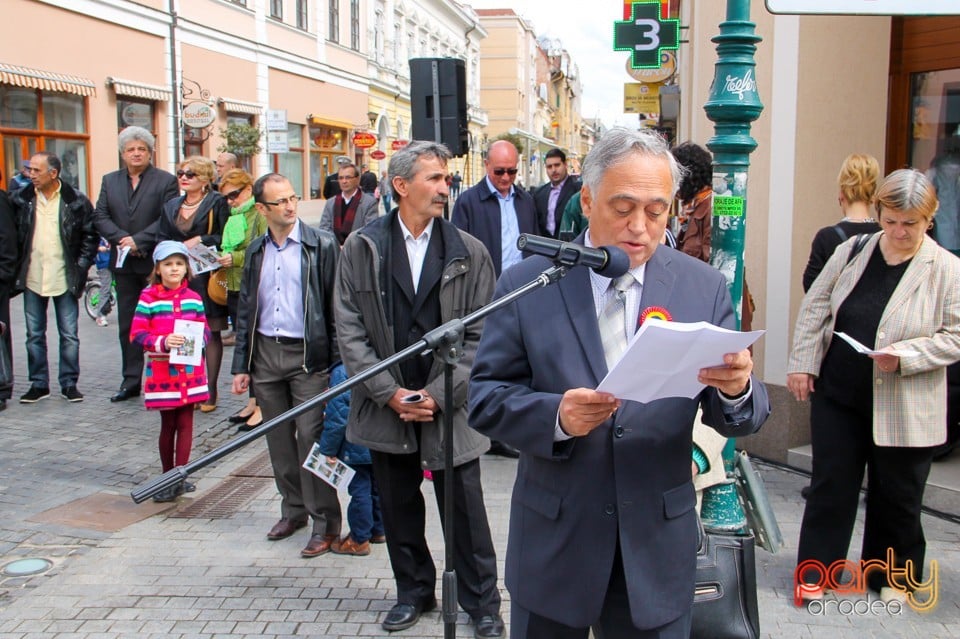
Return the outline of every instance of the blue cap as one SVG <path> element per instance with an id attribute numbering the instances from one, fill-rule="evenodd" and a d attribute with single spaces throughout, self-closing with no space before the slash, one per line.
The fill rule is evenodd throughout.
<path id="1" fill-rule="evenodd" d="M 173 255 L 178 254 L 182 255 L 186 258 L 189 252 L 184 243 L 177 241 L 165 240 L 157 244 L 153 253 L 153 261 L 159 262 Z"/>

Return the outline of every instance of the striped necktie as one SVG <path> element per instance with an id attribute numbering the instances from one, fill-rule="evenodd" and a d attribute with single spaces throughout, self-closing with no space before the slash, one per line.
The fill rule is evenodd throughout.
<path id="1" fill-rule="evenodd" d="M 626 291 L 631 287 L 635 280 L 631 274 L 627 273 L 612 281 L 610 287 L 614 293 L 612 297 L 605 306 L 598 320 L 601 339 L 608 370 L 620 359 L 627 346 L 627 338 L 625 326 Z"/>

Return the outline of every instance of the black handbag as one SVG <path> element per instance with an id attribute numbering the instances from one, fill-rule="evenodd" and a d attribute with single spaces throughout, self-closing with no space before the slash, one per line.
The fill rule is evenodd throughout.
<path id="1" fill-rule="evenodd" d="M 696 582 L 692 615 L 691 639 L 759 639 L 759 617 L 756 588 L 755 544 L 753 535 L 711 533 L 705 531 L 699 523 L 699 545 L 697 559 Z"/>

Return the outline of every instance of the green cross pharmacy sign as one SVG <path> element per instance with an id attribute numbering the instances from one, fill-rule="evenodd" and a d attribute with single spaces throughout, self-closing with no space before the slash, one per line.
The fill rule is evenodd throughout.
<path id="1" fill-rule="evenodd" d="M 659 68 L 661 63 L 661 51 L 666 50 L 677 50 L 679 42 L 679 19 L 661 19 L 660 14 L 660 1 L 635 2 L 632 6 L 632 16 L 630 20 L 614 22 L 614 51 L 632 51 L 630 65 L 635 69 Z"/>

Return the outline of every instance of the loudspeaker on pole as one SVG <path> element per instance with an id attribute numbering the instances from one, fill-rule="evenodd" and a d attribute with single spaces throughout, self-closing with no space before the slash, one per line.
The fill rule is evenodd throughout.
<path id="1" fill-rule="evenodd" d="M 465 155 L 469 150 L 467 117 L 465 60 L 453 58 L 415 58 L 409 60 L 411 84 L 410 90 L 412 123 L 412 138 L 416 140 L 430 140 L 444 143 L 456 158 Z"/>

